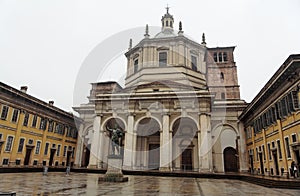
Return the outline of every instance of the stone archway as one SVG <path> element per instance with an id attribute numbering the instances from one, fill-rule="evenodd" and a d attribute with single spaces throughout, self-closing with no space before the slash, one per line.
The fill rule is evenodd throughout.
<path id="1" fill-rule="evenodd" d="M 158 122 L 154 118 L 146 117 L 148 118 L 144 118 L 138 122 L 137 127 L 137 135 L 136 156 L 136 167 L 139 169 L 158 169 L 160 165 L 160 127 Z"/>
<path id="2" fill-rule="evenodd" d="M 181 117 L 183 118 L 178 118 L 174 123 L 172 127 L 173 134 L 172 143 L 172 166 L 174 170 L 197 170 L 199 165 L 198 161 L 199 161 L 198 157 L 197 132 L 198 131 L 196 123 L 190 118 L 186 117 Z"/>
<path id="3" fill-rule="evenodd" d="M 238 172 L 238 164 L 237 153 L 236 149 L 235 149 L 231 147 L 226 147 L 228 148 L 225 148 L 223 152 L 224 160 L 224 171 L 227 172 Z"/>

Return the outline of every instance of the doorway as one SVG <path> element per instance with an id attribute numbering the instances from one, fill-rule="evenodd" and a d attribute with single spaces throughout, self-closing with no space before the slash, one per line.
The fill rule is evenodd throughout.
<path id="1" fill-rule="evenodd" d="M 276 175 L 279 175 L 279 168 L 277 155 L 277 151 L 273 151 L 273 155 L 274 161 L 275 171 Z"/>
<path id="2" fill-rule="evenodd" d="M 53 161 L 56 150 L 55 148 L 51 148 L 50 151 L 50 157 L 49 162 L 49 166 L 52 166 L 53 165 Z"/>
<path id="3" fill-rule="evenodd" d="M 192 170 L 192 149 L 185 149 L 182 154 L 181 157 L 181 169 L 185 171 L 186 170 Z"/>
<path id="4" fill-rule="evenodd" d="M 237 153 L 235 149 L 231 147 L 226 147 L 228 148 L 225 148 L 223 153 L 224 157 L 224 168 L 225 172 L 238 172 L 238 166 L 237 164 L 238 160 L 236 154 L 237 156 Z"/>
<path id="5" fill-rule="evenodd" d="M 155 170 L 159 169 L 160 159 L 160 147 L 159 149 L 160 145 L 158 144 L 149 144 L 149 155 L 148 168 L 151 169 L 155 169 Z"/>
<path id="6" fill-rule="evenodd" d="M 29 165 L 29 161 L 30 161 L 31 154 L 33 147 L 31 146 L 26 146 L 26 152 L 24 161 L 24 165 Z"/>
<path id="7" fill-rule="evenodd" d="M 260 166 L 261 174 L 264 174 L 264 170 L 263 157 L 261 151 L 259 154 Z"/>

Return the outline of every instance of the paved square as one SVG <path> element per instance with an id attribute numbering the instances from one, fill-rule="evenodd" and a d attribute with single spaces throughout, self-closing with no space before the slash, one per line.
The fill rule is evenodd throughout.
<path id="1" fill-rule="evenodd" d="M 236 180 L 212 179 L 201 179 L 189 178 L 167 177 L 137 176 L 128 176 L 130 181 L 123 183 L 114 183 L 102 182 L 98 183 L 98 178 L 103 174 L 72 173 L 68 177 L 63 173 L 53 172 L 44 177 L 41 173 L 4 173 L 0 174 L 0 192 L 4 192 L 15 191 L 19 195 L 102 195 L 144 195 L 193 195 L 208 196 L 231 195 L 235 195 L 239 196 L 244 195 L 262 195 L 266 196 L 270 195 L 274 196 L 275 195 L 296 196 L 300 195 L 300 190 L 274 189 L 267 188 L 241 181 Z"/>

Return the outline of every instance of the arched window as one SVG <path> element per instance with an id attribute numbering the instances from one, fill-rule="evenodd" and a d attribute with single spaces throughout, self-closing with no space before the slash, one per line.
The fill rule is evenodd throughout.
<path id="1" fill-rule="evenodd" d="M 169 25 L 167 20 L 166 23 L 166 27 L 170 26 Z"/>
<path id="2" fill-rule="evenodd" d="M 225 99 L 225 93 L 221 93 L 221 99 Z"/>
<path id="3" fill-rule="evenodd" d="M 220 74 L 220 78 L 223 83 L 224 80 L 224 73 L 222 71 Z"/>
<path id="4" fill-rule="evenodd" d="M 222 54 L 223 53 L 219 52 L 218 57 L 218 61 L 220 62 L 224 61 L 222 59 Z"/>
<path id="5" fill-rule="evenodd" d="M 214 61 L 217 62 L 218 61 L 217 54 L 215 51 L 214 56 Z"/>
<path id="6" fill-rule="evenodd" d="M 173 25 L 172 21 L 170 21 L 170 22 L 170 26 L 172 29 Z"/>

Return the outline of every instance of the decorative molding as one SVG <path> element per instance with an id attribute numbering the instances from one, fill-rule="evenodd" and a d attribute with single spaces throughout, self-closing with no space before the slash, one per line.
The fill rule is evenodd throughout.
<path id="1" fill-rule="evenodd" d="M 32 135 L 40 137 L 43 137 L 43 134 L 37 133 L 36 133 L 32 131 L 21 130 L 21 133 Z"/>

